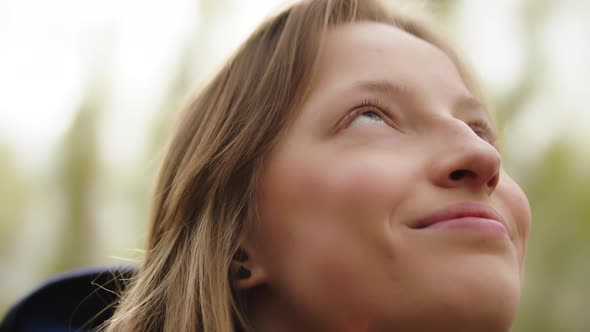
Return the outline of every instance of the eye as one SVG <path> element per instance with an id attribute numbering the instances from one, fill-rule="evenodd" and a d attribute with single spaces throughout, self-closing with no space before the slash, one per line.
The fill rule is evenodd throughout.
<path id="1" fill-rule="evenodd" d="M 493 145 L 497 139 L 496 135 L 494 131 L 488 122 L 481 120 L 471 122 L 467 123 L 474 133 L 482 139 L 487 142 Z"/>
<path id="2" fill-rule="evenodd" d="M 355 118 L 350 122 L 349 127 L 357 125 L 378 124 L 387 124 L 384 120 L 381 115 L 374 111 L 370 110 L 366 110 Z"/>
<path id="3" fill-rule="evenodd" d="M 391 111 L 386 107 L 381 104 L 375 99 L 366 99 L 349 114 L 347 115 L 345 120 L 347 124 L 345 127 L 373 125 L 388 125 L 397 129 L 401 130 L 395 121 Z"/>

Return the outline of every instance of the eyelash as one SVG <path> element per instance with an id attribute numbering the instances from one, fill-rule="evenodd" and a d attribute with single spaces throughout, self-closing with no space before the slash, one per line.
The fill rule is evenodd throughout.
<path id="1" fill-rule="evenodd" d="M 401 130 L 397 124 L 394 120 L 395 118 L 392 112 L 389 108 L 382 104 L 377 99 L 373 98 L 367 98 L 362 101 L 359 105 L 354 108 L 354 111 L 346 118 L 349 118 L 347 122 L 349 123 L 358 117 L 368 112 L 372 112 L 376 114 L 382 118 L 386 122 L 390 125 L 400 130 Z"/>
<path id="2" fill-rule="evenodd" d="M 377 99 L 371 99 L 364 99 L 362 103 L 356 108 L 359 109 L 358 115 L 363 115 L 362 111 L 366 110 L 365 109 L 370 107 L 375 108 L 379 111 L 383 113 L 390 118 L 392 117 L 392 114 L 390 109 L 380 103 Z"/>

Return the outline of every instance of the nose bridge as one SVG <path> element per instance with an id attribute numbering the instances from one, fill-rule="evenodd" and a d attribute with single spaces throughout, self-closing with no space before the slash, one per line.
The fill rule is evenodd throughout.
<path id="1" fill-rule="evenodd" d="M 473 191 L 485 191 L 488 195 L 493 192 L 498 183 L 499 179 L 501 160 L 500 154 L 496 148 L 478 136 L 466 125 L 458 125 L 451 128 L 451 133 L 447 130 L 440 135 L 436 135 L 433 138 L 438 146 L 437 150 L 438 152 L 432 163 L 433 167 L 431 171 L 432 180 L 436 185 L 449 188 L 458 187 L 467 187 Z"/>

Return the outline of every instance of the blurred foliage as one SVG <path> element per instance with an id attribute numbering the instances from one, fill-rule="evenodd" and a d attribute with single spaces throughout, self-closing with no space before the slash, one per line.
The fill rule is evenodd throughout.
<path id="1" fill-rule="evenodd" d="M 590 204 L 590 178 L 587 173 L 582 173 L 575 163 L 577 153 L 568 142 L 558 141 L 548 149 L 542 160 L 529 170 L 529 177 L 524 185 L 533 210 L 533 228 L 529 242 L 525 289 L 522 308 L 515 327 L 515 331 L 559 331 L 568 332 L 587 331 L 590 327 L 590 321 L 587 314 L 588 297 L 590 293 L 587 283 L 590 278 L 590 269 L 587 260 L 590 249 Z"/>
<path id="2" fill-rule="evenodd" d="M 25 204 L 28 194 L 28 185 L 26 181 L 20 173 L 10 150 L 8 146 L 0 145 L 0 203 L 0 256 L 7 252 L 11 246 L 13 241 L 18 240 L 13 236 L 16 232 L 18 221 L 23 218 Z"/>
<path id="3" fill-rule="evenodd" d="M 590 331 L 590 319 L 585 305 L 589 295 L 590 265 L 586 262 L 590 249 L 590 176 L 585 167 L 579 165 L 580 153 L 570 141 L 564 139 L 553 142 L 540 158 L 525 164 L 508 166 L 523 175 L 518 179 L 529 198 L 533 211 L 533 227 L 529 245 L 523 301 L 513 332 L 569 332 Z M 63 140 L 57 174 L 57 192 L 64 199 L 63 224 L 57 238 L 46 239 L 57 244 L 51 263 L 46 263 L 35 280 L 41 280 L 54 273 L 97 262 L 93 253 L 99 245 L 96 241 L 97 190 L 102 167 L 97 147 L 98 137 L 97 126 L 104 108 L 104 98 L 99 87 L 91 85 L 80 105 L 77 115 Z M 178 61 L 172 81 L 160 107 L 161 111 L 153 119 L 148 147 L 142 162 L 155 165 L 159 161 L 172 124 L 171 115 L 189 86 L 210 67 L 210 56 L 203 49 L 215 36 L 210 30 L 221 27 L 223 14 L 228 10 L 229 1 L 202 0 L 200 4 L 201 19 L 193 39 L 188 43 Z M 508 126 L 527 102 L 534 96 L 544 79 L 544 54 L 541 50 L 541 26 L 558 2 L 549 0 L 527 0 L 520 14 L 524 31 L 525 55 L 525 69 L 515 88 L 502 94 L 491 93 L 493 102 L 497 107 L 500 127 Z M 21 173 L 9 147 L 0 144 L 0 262 L 10 261 L 9 253 L 16 248 L 22 231 L 21 222 L 25 217 L 34 188 L 27 177 Z M 129 181 L 126 195 L 127 203 L 143 211 L 146 204 L 145 198 L 155 175 L 156 167 L 144 169 L 137 176 L 137 181 Z M 451 20 L 461 1 L 447 0 L 430 1 L 443 20 Z M 142 212 L 136 220 L 130 220 L 136 230 L 145 226 L 146 212 Z M 13 299 L 2 296 L 0 300 L 0 313 Z M 135 237 L 132 232 L 126 236 Z"/>
<path id="4" fill-rule="evenodd" d="M 65 137 L 63 144 L 63 154 L 59 177 L 62 184 L 66 203 L 65 225 L 57 240 L 60 246 L 56 254 L 55 261 L 52 265 L 55 273 L 86 265 L 90 260 L 92 249 L 94 216 L 94 211 L 92 207 L 93 199 L 93 184 L 96 178 L 98 165 L 97 146 L 97 126 L 101 100 L 94 95 L 89 95 L 83 101 L 71 127 Z M 95 90 L 90 93 L 98 92 Z"/>

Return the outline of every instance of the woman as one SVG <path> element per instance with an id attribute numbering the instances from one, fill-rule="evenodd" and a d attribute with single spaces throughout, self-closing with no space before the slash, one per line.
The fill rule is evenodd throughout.
<path id="1" fill-rule="evenodd" d="M 526 244 L 531 218 L 526 196 L 502 169 L 489 114 L 472 79 L 450 47 L 423 22 L 387 10 L 372 0 L 316 0 L 298 2 L 262 24 L 184 111 L 165 158 L 154 197 L 151 228 L 145 260 L 118 304 L 115 315 L 104 327 L 108 331 L 508 331 L 519 303 Z"/>

